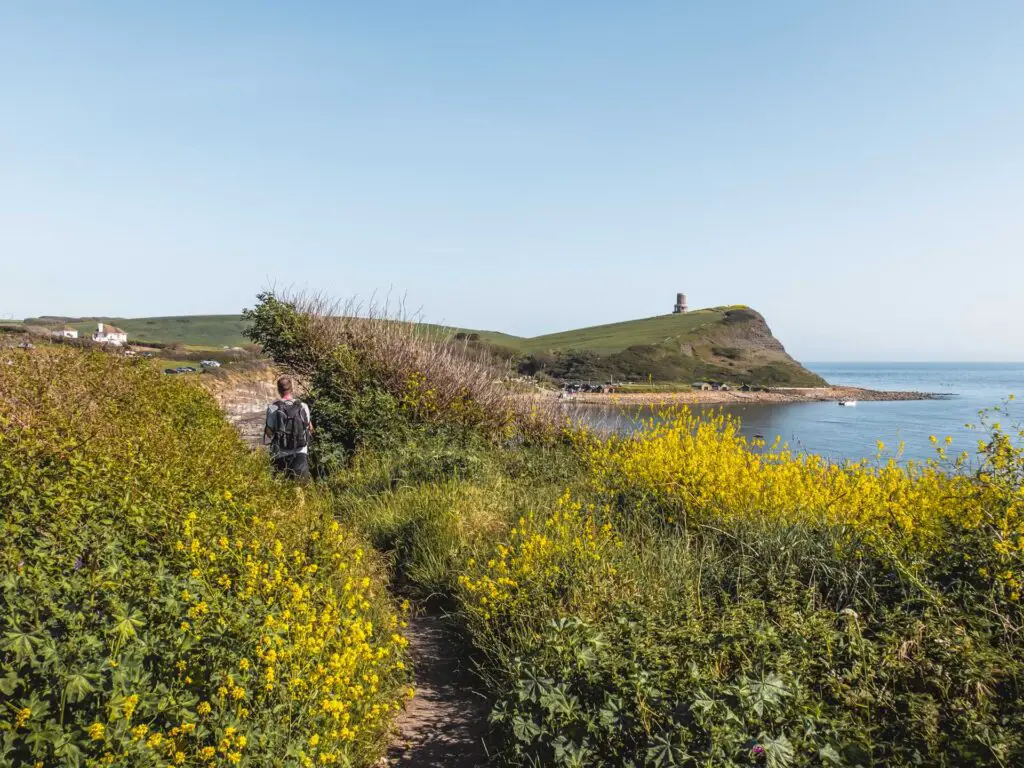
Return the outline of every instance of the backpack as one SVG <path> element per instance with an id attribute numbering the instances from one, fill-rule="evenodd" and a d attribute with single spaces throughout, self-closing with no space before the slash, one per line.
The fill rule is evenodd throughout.
<path id="1" fill-rule="evenodd" d="M 301 400 L 276 400 L 277 411 L 274 425 L 272 443 L 277 448 L 283 450 L 294 450 L 306 447 L 308 443 L 309 424 Z"/>

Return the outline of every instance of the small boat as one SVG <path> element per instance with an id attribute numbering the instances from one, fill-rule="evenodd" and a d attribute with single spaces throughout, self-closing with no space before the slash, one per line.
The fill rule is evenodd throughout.
<path id="1" fill-rule="evenodd" d="M 854 407 L 858 404 L 856 400 L 848 400 L 844 401 L 839 401 L 838 404 L 840 406 L 850 407 Z"/>

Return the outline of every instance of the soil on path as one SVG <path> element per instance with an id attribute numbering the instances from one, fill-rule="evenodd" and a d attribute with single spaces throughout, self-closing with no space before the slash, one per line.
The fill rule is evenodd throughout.
<path id="1" fill-rule="evenodd" d="M 410 619 L 407 633 L 415 677 L 416 693 L 396 722 L 397 734 L 388 755 L 387 764 L 391 766 L 465 768 L 488 765 L 488 757 L 484 739 L 487 729 L 488 701 L 476 688 L 476 683 L 463 642 L 452 630 L 443 616 L 423 615 Z"/>

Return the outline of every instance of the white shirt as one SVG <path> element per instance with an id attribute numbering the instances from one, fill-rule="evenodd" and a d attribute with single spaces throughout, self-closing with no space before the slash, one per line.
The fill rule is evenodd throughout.
<path id="1" fill-rule="evenodd" d="M 266 412 L 266 419 L 264 437 L 264 441 L 266 441 L 266 429 L 272 433 L 275 431 L 277 419 L 276 414 L 280 409 L 276 402 L 269 405 Z M 285 456 L 299 454 L 308 454 L 308 445 L 297 449 L 287 449 L 275 448 L 271 442 L 271 449 L 275 456 Z M 308 424 L 311 424 L 311 416 L 309 407 L 305 402 L 301 402 L 301 407 L 305 415 Z"/>

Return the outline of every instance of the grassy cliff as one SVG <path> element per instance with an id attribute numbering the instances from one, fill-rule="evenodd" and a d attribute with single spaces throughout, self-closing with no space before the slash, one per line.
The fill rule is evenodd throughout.
<path id="1" fill-rule="evenodd" d="M 748 307 L 732 306 L 714 308 L 592 327 L 515 341 L 512 346 L 526 355 L 521 369 L 531 373 L 544 372 L 558 379 L 688 382 L 705 379 L 774 386 L 823 386 L 826 382 L 793 359 L 774 335 L 761 315 Z"/>
<path id="2" fill-rule="evenodd" d="M 524 353 L 553 352 L 576 350 L 587 350 L 602 354 L 611 354 L 638 345 L 661 345 L 687 339 L 713 328 L 724 320 L 727 312 L 744 308 L 735 306 L 703 309 L 683 314 L 672 314 L 587 327 L 533 337 L 519 337 L 493 332 L 478 332 L 482 340 L 510 347 Z"/>

